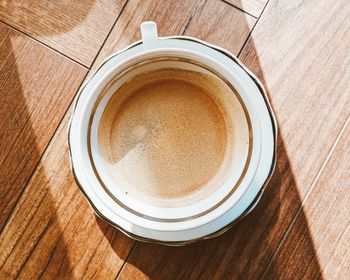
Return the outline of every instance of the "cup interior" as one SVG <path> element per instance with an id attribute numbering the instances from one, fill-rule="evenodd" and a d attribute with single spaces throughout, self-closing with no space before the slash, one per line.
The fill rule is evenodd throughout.
<path id="1" fill-rule="evenodd" d="M 258 127 L 246 103 L 239 92 L 229 80 L 222 65 L 211 63 L 209 58 L 190 52 L 180 52 L 176 49 L 150 52 L 131 58 L 108 73 L 100 83 L 104 83 L 90 118 L 90 128 L 88 138 L 91 161 L 94 167 L 94 171 L 104 189 L 121 205 L 129 211 L 135 214 L 153 219 L 181 221 L 204 215 L 227 201 L 229 197 L 236 196 L 236 202 L 244 192 L 245 187 L 241 183 L 245 177 L 253 176 L 255 171 L 251 159 L 259 153 L 253 154 L 253 136 Z M 226 133 L 225 146 L 223 156 L 217 169 L 211 177 L 197 190 L 187 192 L 183 195 L 171 196 L 159 196 L 142 191 L 139 186 L 133 185 L 132 178 L 137 176 L 140 170 L 124 168 L 124 174 L 121 170 L 125 160 L 134 160 L 137 164 L 139 159 L 133 156 L 137 147 L 138 142 L 116 160 L 110 158 L 106 152 L 106 148 L 109 144 L 112 127 L 113 119 L 106 120 L 107 113 L 113 110 L 113 103 L 123 104 L 130 96 L 121 94 L 123 87 L 132 87 L 135 80 L 147 76 L 150 81 L 144 81 L 143 85 L 158 79 L 157 73 L 167 74 L 170 81 L 172 73 L 177 73 L 177 79 L 183 79 L 199 87 L 203 87 L 212 94 L 211 98 L 216 104 L 223 116 Z M 157 174 L 158 170 L 152 170 L 152 164 L 145 164 L 141 166 L 147 166 L 148 175 Z M 178 116 L 174 112 L 174 120 Z M 168 189 L 173 186 L 163 186 Z M 180 126 L 185 124 L 179 122 Z M 173 179 L 176 184 L 176 178 Z"/>

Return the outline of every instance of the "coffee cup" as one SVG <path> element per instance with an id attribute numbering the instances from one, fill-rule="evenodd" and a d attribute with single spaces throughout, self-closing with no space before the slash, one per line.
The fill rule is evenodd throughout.
<path id="1" fill-rule="evenodd" d="M 80 90 L 72 117 L 69 133 L 69 145 L 73 171 L 77 182 L 97 215 L 132 237 L 144 241 L 151 241 L 171 245 L 179 245 L 214 236 L 226 230 L 236 221 L 251 210 L 258 200 L 274 169 L 277 127 L 273 113 L 261 83 L 232 55 L 223 49 L 193 38 L 182 36 L 159 38 L 155 22 L 146 22 L 141 25 L 142 40 L 111 56 L 103 63 L 92 77 Z"/>

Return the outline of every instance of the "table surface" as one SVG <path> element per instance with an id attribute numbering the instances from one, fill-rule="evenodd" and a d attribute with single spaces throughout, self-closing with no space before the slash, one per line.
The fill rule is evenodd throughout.
<path id="1" fill-rule="evenodd" d="M 0 231 L 0 279 L 90 279 L 345 279 L 350 279 L 350 81 L 350 1 L 288 0 L 193 0 L 153 1 L 149 0 L 61 1 L 10 1 L 0 1 Z M 236 55 L 261 79 L 267 90 L 279 124 L 278 159 L 276 171 L 259 204 L 252 213 L 223 235 L 214 239 L 179 248 L 136 242 L 95 217 L 75 182 L 70 169 L 67 144 L 67 127 L 74 97 L 81 85 L 107 56 L 140 38 L 139 24 L 147 19 L 158 22 L 160 36 L 183 34 L 199 38 L 226 48 Z"/>

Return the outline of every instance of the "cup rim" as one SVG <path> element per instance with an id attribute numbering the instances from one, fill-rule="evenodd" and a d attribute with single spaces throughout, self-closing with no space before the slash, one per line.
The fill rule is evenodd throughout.
<path id="1" fill-rule="evenodd" d="M 255 115 L 255 111 L 252 107 L 249 111 L 249 116 L 253 127 L 256 126 L 253 132 L 254 141 L 253 148 L 257 151 L 252 152 L 252 156 L 249 173 L 245 175 L 243 179 L 244 185 L 241 182 L 239 187 L 233 193 L 225 202 L 213 211 L 206 213 L 201 218 L 205 217 L 207 222 L 217 218 L 234 206 L 248 189 L 249 185 L 255 174 L 259 162 L 261 149 L 260 136 L 261 138 L 260 121 Z M 136 55 L 132 55 L 115 65 L 97 81 L 91 91 L 91 94 L 86 101 L 86 105 L 82 109 L 82 118 L 83 122 L 90 119 L 91 114 L 89 106 L 95 106 L 96 102 L 90 101 L 93 97 L 98 98 L 101 92 L 112 78 L 115 76 L 116 69 L 121 68 L 139 57 L 143 57 L 147 55 L 157 54 L 164 52 L 174 51 L 178 52 L 179 49 L 175 48 L 155 49 L 145 50 Z M 125 219 L 137 225 L 145 225 L 145 221 L 152 221 L 162 223 L 174 223 L 178 222 L 189 223 L 200 217 L 194 217 L 193 219 L 182 220 L 174 219 L 157 219 L 148 217 L 144 217 L 144 215 L 139 215 L 140 221 L 135 219 L 135 213 L 132 208 L 129 208 L 117 202 L 119 205 L 126 210 L 125 213 L 120 213 Z M 230 83 L 236 83 L 233 86 L 244 101 L 246 107 L 248 106 L 254 107 L 253 100 L 250 100 L 250 105 L 247 101 L 249 97 L 248 93 L 243 90 L 245 87 L 241 81 L 231 73 L 232 72 L 223 65 L 219 65 L 229 73 Z M 180 50 L 184 54 L 187 53 L 194 54 L 200 57 L 204 57 L 205 60 L 213 62 L 213 60 L 209 57 L 192 50 Z M 81 147 L 85 145 L 86 137 L 81 137 Z M 86 175 L 89 175 L 87 176 L 91 177 L 91 173 Z M 96 172 L 93 176 L 96 178 Z M 98 180 L 100 185 L 101 181 Z M 88 154 L 90 155 L 90 150 Z"/>
<path id="2" fill-rule="evenodd" d="M 234 205 L 246 191 L 255 174 L 260 158 L 260 154 L 261 146 L 259 142 L 260 138 L 260 123 L 251 107 L 249 113 L 243 100 L 240 100 L 241 105 L 244 109 L 250 131 L 254 136 L 250 135 L 250 147 L 245 166 L 236 184 L 232 187 L 232 178 L 228 178 L 220 187 L 229 189 L 226 195 L 219 200 L 218 197 L 216 205 L 203 206 L 211 199 L 213 201 L 213 196 L 205 202 L 201 200 L 202 208 L 201 212 L 194 210 L 198 205 L 193 205 L 182 207 L 176 207 L 168 209 L 164 207 L 155 207 L 147 206 L 148 209 L 153 208 L 152 211 L 155 216 L 146 215 L 147 210 L 143 209 L 136 211 L 135 202 L 125 205 L 115 194 L 115 188 L 111 188 L 106 184 L 102 177 L 106 175 L 101 173 L 103 172 L 101 164 L 98 161 L 98 155 L 97 140 L 94 141 L 94 145 L 89 145 L 91 155 L 90 159 L 93 165 L 95 173 L 104 189 L 120 204 L 129 211 L 141 217 L 161 222 L 179 222 L 197 218 L 208 213 L 218 207 L 231 197 L 236 196 L 234 201 L 231 200 L 230 207 Z M 209 58 L 195 52 L 191 52 L 175 49 L 168 48 L 159 50 L 151 50 L 141 53 L 136 57 L 132 57 L 123 63 L 126 69 L 128 67 L 127 62 L 139 59 L 153 59 L 173 51 L 183 58 L 186 54 L 197 55 L 208 61 Z M 104 88 L 115 78 L 116 73 L 116 69 L 124 67 L 121 65 L 116 65 L 99 81 L 100 83 L 95 85 L 94 91 L 102 85 L 105 84 Z M 98 123 L 94 121 L 95 110 L 94 109 L 90 116 L 90 122 L 88 136 L 96 139 L 96 136 L 91 136 L 91 134 L 96 134 Z M 104 89 L 98 94 L 100 99 L 95 102 L 95 109 L 103 97 L 101 97 L 101 92 L 103 93 Z M 252 131 L 251 122 L 252 116 L 255 122 L 254 133 Z M 237 91 L 236 95 L 241 99 L 241 94 Z M 245 184 L 245 188 L 241 187 L 243 180 Z M 110 181 L 110 186 L 117 186 Z M 181 216 L 180 212 L 187 216 Z M 219 64 L 218 67 L 223 66 Z M 154 217 L 158 214 L 158 217 Z"/>

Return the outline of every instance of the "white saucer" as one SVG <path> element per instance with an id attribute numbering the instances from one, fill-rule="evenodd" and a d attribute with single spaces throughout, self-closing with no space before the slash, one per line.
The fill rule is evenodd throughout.
<path id="1" fill-rule="evenodd" d="M 69 146 L 73 172 L 77 182 L 96 214 L 106 221 L 137 240 L 156 242 L 171 245 L 179 245 L 218 235 L 224 231 L 236 221 L 251 210 L 256 204 L 264 188 L 272 175 L 276 161 L 277 124 L 263 87 L 256 77 L 246 69 L 238 59 L 225 50 L 193 38 L 181 36 L 160 38 L 156 47 L 160 49 L 175 48 L 185 50 L 195 50 L 209 56 L 230 69 L 245 87 L 249 93 L 249 97 L 254 101 L 255 113 L 260 122 L 261 134 L 261 149 L 256 169 L 249 183 L 238 200 L 231 204 L 224 204 L 219 207 L 218 211 L 210 216 L 204 216 L 188 221 L 182 221 L 150 220 L 146 217 L 138 216 L 128 209 L 119 204 L 111 194 L 101 183 L 90 161 L 91 157 L 88 140 L 89 128 L 89 122 L 85 117 L 91 115 L 95 103 L 97 99 L 96 88 L 99 83 L 109 72 L 126 59 L 145 52 L 141 41 L 135 43 L 123 50 L 111 56 L 103 62 L 91 79 L 82 86 L 77 98 L 69 130 Z"/>

